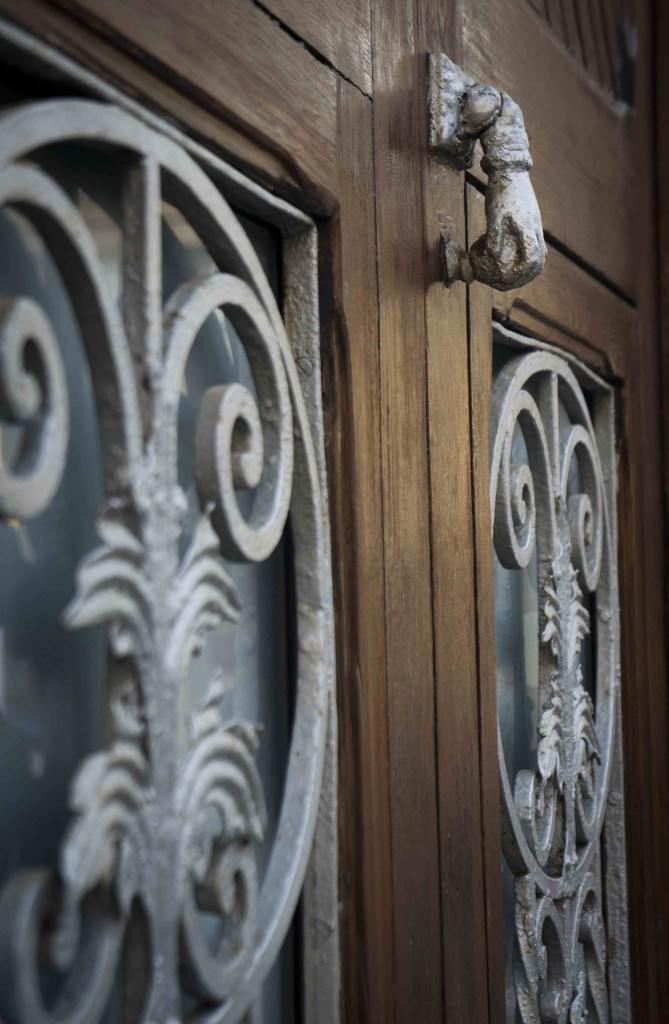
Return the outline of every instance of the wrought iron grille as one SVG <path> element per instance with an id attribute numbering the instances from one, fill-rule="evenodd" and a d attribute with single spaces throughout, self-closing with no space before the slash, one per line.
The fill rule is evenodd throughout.
<path id="1" fill-rule="evenodd" d="M 511 1023 L 629 1021 L 623 798 L 620 726 L 620 683 L 614 415 L 613 391 L 589 371 L 549 349 L 497 327 L 496 374 L 492 391 L 490 502 L 495 556 L 496 624 L 499 740 L 508 941 L 507 1020 Z"/>
<path id="2" fill-rule="evenodd" d="M 47 250 L 63 282 L 84 346 L 93 389 L 103 462 L 104 506 L 97 523 L 98 543 L 80 563 L 61 622 L 68 631 L 104 627 L 109 649 L 108 688 L 112 741 L 82 762 L 71 785 L 71 824 L 63 837 L 56 871 L 33 867 L 12 877 L 0 896 L 0 1016 L 10 1024 L 93 1024 L 103 1018 L 113 990 L 133 906 L 142 905 L 147 939 L 130 983 L 136 1018 L 156 1024 L 184 1019 L 227 1023 L 243 1018 L 278 955 L 305 881 L 319 805 L 325 748 L 333 755 L 331 686 L 333 679 L 332 611 L 322 444 L 314 231 L 307 219 L 276 200 L 271 205 L 284 230 L 285 322 L 248 235 L 226 199 L 227 192 L 256 212 L 264 206 L 260 191 L 229 167 L 179 140 L 176 132 L 111 102 L 56 98 L 17 106 L 0 113 L 0 208 L 18 213 Z M 211 633 L 245 615 L 232 564 L 264 563 L 289 530 L 295 635 L 294 703 L 278 824 L 268 837 L 266 800 L 257 763 L 263 723 L 225 715 L 225 692 L 236 684 L 216 670 L 190 722 L 188 743 L 180 743 L 180 704 L 189 668 Z M 73 423 L 60 340 L 47 311 L 30 295 L 5 293 L 0 304 L 0 416 L 21 438 L 0 460 L 0 512 L 5 522 L 23 523 L 47 510 L 61 485 Z M 194 528 L 187 537 L 185 484 L 179 477 L 179 412 L 186 362 L 212 316 L 229 326 L 246 361 L 249 379 L 206 386 L 197 414 L 192 465 L 199 503 Z M 115 177 L 122 200 L 120 265 L 116 285 L 76 199 L 53 172 L 54 153 L 70 161 L 75 176 L 80 151 L 94 151 Z M 167 292 L 162 285 L 161 215 L 167 202 L 205 249 L 213 268 Z M 269 841 L 262 875 L 256 854 Z M 324 903 L 311 876 L 311 899 Z M 319 872 L 331 886 L 331 864 Z"/>

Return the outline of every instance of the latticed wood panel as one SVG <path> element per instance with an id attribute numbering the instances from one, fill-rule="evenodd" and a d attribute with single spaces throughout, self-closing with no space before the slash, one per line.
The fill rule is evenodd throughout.
<path id="1" fill-rule="evenodd" d="M 632 102 L 632 74 L 634 27 L 629 0 L 526 0 L 530 5 L 547 24 L 552 32 L 583 66 L 591 77 L 614 97 L 628 102 Z"/>

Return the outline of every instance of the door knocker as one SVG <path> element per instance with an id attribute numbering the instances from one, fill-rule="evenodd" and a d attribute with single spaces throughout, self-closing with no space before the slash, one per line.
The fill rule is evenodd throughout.
<path id="1" fill-rule="evenodd" d="M 481 85 L 468 76 L 444 54 L 434 54 L 430 56 L 429 81 L 429 108 L 430 152 L 456 170 L 466 170 L 473 165 L 476 143 L 479 139 L 483 148 L 482 168 L 488 177 L 485 204 L 487 225 L 485 233 L 466 252 L 445 229 L 442 235 L 445 283 L 449 286 L 459 280 L 469 283 L 476 280 L 502 291 L 526 285 L 542 272 L 546 252 L 539 206 L 528 174 L 532 166 L 527 135 L 521 110 L 511 97 L 490 85 Z"/>

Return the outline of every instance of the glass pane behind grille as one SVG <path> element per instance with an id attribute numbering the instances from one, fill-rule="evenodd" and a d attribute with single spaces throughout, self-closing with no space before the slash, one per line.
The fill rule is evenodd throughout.
<path id="1" fill-rule="evenodd" d="M 80 633 L 66 632 L 59 620 L 72 595 L 72 583 L 79 561 L 95 543 L 95 522 L 103 496 L 99 435 L 91 384 L 77 323 L 59 273 L 38 235 L 20 213 L 0 212 L 0 277 L 4 294 L 31 295 L 48 311 L 60 339 L 71 401 L 72 437 L 62 482 L 51 505 L 35 519 L 0 521 L 0 788 L 0 831 L 4 838 L 0 851 L 0 884 L 21 867 L 54 862 L 67 820 L 67 794 L 70 780 L 81 758 L 103 743 L 104 729 L 105 640 L 102 628 Z M 25 439 L 23 426 L 2 424 L 3 459 L 13 461 Z"/>

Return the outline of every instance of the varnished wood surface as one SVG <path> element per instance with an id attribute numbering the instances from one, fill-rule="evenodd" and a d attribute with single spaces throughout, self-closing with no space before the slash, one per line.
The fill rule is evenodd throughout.
<path id="1" fill-rule="evenodd" d="M 425 288 L 422 179 L 426 134 L 424 76 L 425 58 L 416 46 L 414 12 L 403 0 L 390 0 L 373 8 L 374 123 L 381 378 L 382 446 L 389 751 L 390 765 L 393 878 L 394 966 L 394 1020 L 434 1022 L 441 1020 L 442 992 L 441 959 L 441 917 L 430 545 L 430 519 L 426 389 L 425 382 Z"/>
<path id="2" fill-rule="evenodd" d="M 669 941 L 669 888 L 666 883 L 666 866 L 669 859 L 669 718 L 667 683 L 667 564 L 666 480 L 662 441 L 667 422 L 667 392 L 662 386 L 656 265 L 657 244 L 667 244 L 657 220 L 654 186 L 655 134 L 650 116 L 638 120 L 635 173 L 638 200 L 635 205 L 639 316 L 629 364 L 629 379 L 624 412 L 629 443 L 620 455 L 623 468 L 621 516 L 628 513 L 635 527 L 622 539 L 624 556 L 622 594 L 629 594 L 623 620 L 623 669 L 631 683 L 623 693 L 624 707 L 630 915 L 636 1020 L 665 1022 L 669 1003 L 669 962 L 665 954 Z M 650 71 L 654 44 L 659 47 L 657 70 L 666 83 L 666 52 L 647 4 L 635 3 L 638 24 L 640 59 L 647 72 L 637 78 L 637 106 L 650 115 L 653 84 Z M 660 145 L 664 145 L 666 93 L 659 92 L 657 111 L 661 118 L 656 132 Z M 667 179 L 660 163 L 660 197 Z"/>
<path id="3" fill-rule="evenodd" d="M 502 1024 L 504 1017 L 503 941 L 500 881 L 500 829 L 495 742 L 492 761 L 488 755 L 487 722 L 481 718 L 477 632 L 477 587 L 475 559 L 470 427 L 474 410 L 470 403 L 467 337 L 467 291 L 464 286 L 448 289 L 443 286 L 439 247 L 441 227 L 448 226 L 454 237 L 465 240 L 464 178 L 426 156 L 423 165 L 426 295 L 426 379 L 428 406 L 432 584 L 442 917 L 443 1019 L 449 1022 L 481 1020 Z M 459 44 L 458 5 L 435 1 L 416 3 L 416 47 L 419 52 L 456 52 Z"/>
<path id="4" fill-rule="evenodd" d="M 663 489 L 669 465 L 662 462 L 661 387 L 654 306 L 652 211 L 649 185 L 650 135 L 631 137 L 644 123 L 614 110 L 521 0 L 381 0 L 299 4 L 291 0 L 200 0 L 188 5 L 169 0 L 0 0 L 0 10 L 179 123 L 276 191 L 319 217 L 324 386 L 336 601 L 339 717 L 343 1019 L 352 1024 L 502 1022 L 500 856 L 486 449 L 491 316 L 501 317 L 578 355 L 619 383 L 621 437 L 621 557 L 627 797 L 630 820 L 630 904 L 636 1021 L 661 1024 L 667 1001 L 667 895 L 661 888 L 667 853 L 667 738 Z M 438 236 L 444 222 L 464 239 L 464 180 L 430 161 L 426 151 L 425 58 L 440 48 L 480 78 L 506 88 L 523 107 L 535 157 L 534 179 L 547 228 L 554 239 L 544 276 L 520 292 L 495 296 L 479 286 L 445 289 L 439 281 Z M 470 240 L 481 228 L 481 197 L 470 189 Z M 588 272 L 587 264 L 615 284 L 614 291 Z M 548 19 L 557 6 L 540 4 Z M 567 17 L 578 4 L 563 2 Z"/>
<path id="5" fill-rule="evenodd" d="M 392 865 L 385 641 L 384 562 L 381 467 L 381 416 L 371 103 L 347 82 L 340 82 L 338 97 L 340 145 L 339 215 L 322 234 L 321 257 L 324 387 L 335 592 L 339 737 L 340 892 L 343 1020 L 382 1024 L 392 1020 L 394 970 Z"/>
<path id="6" fill-rule="evenodd" d="M 516 292 L 500 293 L 476 286 L 469 288 L 470 360 L 470 382 L 472 413 L 471 437 L 474 489 L 474 519 L 476 540 L 479 683 L 482 744 L 482 763 L 487 769 L 487 793 L 497 778 L 497 717 L 494 624 L 494 598 L 491 537 L 492 533 L 489 510 L 489 457 L 488 424 L 492 363 L 492 321 L 501 318 L 593 366 L 608 379 L 625 375 L 630 352 L 633 348 L 637 321 L 635 312 L 625 303 L 560 254 L 550 250 L 545 272 L 531 285 Z M 467 208 L 470 239 L 478 237 L 485 227 L 483 197 L 470 187 Z M 488 879 L 494 878 L 494 849 L 490 856 Z"/>
<path id="7" fill-rule="evenodd" d="M 140 61 L 199 103 L 204 108 L 230 120 L 283 164 L 305 194 L 332 206 L 337 172 L 336 133 L 337 129 L 336 74 L 331 68 L 313 58 L 300 43 L 250 0 L 227 0 L 223 3 L 201 0 L 185 3 L 175 0 L 58 0 L 58 6 L 68 13 L 75 14 L 107 38 L 121 43 Z"/>
<path id="8" fill-rule="evenodd" d="M 368 96 L 372 94 L 371 37 L 371 13 L 370 0 L 311 0 L 307 3 L 302 0 L 262 0 L 261 5 L 279 19 Z"/>
<path id="9" fill-rule="evenodd" d="M 316 196 L 312 202 L 309 194 L 305 195 L 300 186 L 301 175 L 295 174 L 275 152 L 270 152 L 238 126 L 225 121 L 214 111 L 188 95 L 184 89 L 167 81 L 157 71 L 153 71 L 121 45 L 117 45 L 82 21 L 43 0 L 23 0 L 18 6 L 11 0 L 0 0 L 0 14 L 37 37 L 55 47 L 65 55 L 111 84 L 139 100 L 153 111 L 180 124 L 210 147 L 222 153 L 241 168 L 248 170 L 257 181 L 287 197 L 300 195 L 306 209 L 323 210 L 323 196 Z M 323 189 L 329 189 L 329 182 L 324 182 Z"/>
<path id="10" fill-rule="evenodd" d="M 557 37 L 564 41 L 565 33 L 564 15 L 561 0 L 547 0 L 545 5 L 546 11 L 545 16 L 552 30 Z"/>
<path id="11" fill-rule="evenodd" d="M 669 540 L 669 134 L 667 130 L 667 111 L 669 103 L 669 63 L 666 56 L 669 51 L 669 6 L 663 3 L 659 9 L 655 30 L 653 67 L 655 72 L 657 96 L 653 132 L 657 147 L 655 169 L 658 184 L 656 217 L 655 221 L 659 260 L 657 283 L 659 302 L 658 314 L 659 356 L 661 367 L 660 378 L 663 438 L 663 454 L 662 489 L 665 537 Z M 669 603 L 669 578 L 665 584 L 665 597 Z"/>
<path id="12" fill-rule="evenodd" d="M 633 306 L 619 297 L 549 244 L 544 272 L 524 288 L 504 293 L 498 292 L 492 296 L 493 307 L 498 318 L 509 320 L 541 338 L 556 343 L 609 377 L 621 378 L 625 375 L 630 346 L 636 330 L 636 314 Z M 485 222 L 483 212 L 483 197 L 472 189 L 469 196 L 472 209 L 478 208 L 474 237 L 483 230 Z"/>
<path id="13" fill-rule="evenodd" d="M 636 188 L 628 173 L 636 159 L 631 132 L 633 118 L 627 110 L 606 98 L 583 69 L 577 66 L 542 22 L 520 0 L 500 0 L 484 5 L 475 0 L 463 0 L 463 67 L 481 82 L 488 82 L 507 91 L 522 108 L 534 163 L 532 177 L 546 231 L 632 298 L 637 288 L 635 249 L 629 243 Z"/>
<path id="14" fill-rule="evenodd" d="M 593 15 L 593 0 L 577 0 L 577 14 L 583 48 L 584 54 L 584 65 L 594 78 L 598 78 L 600 73 Z"/>
<path id="15" fill-rule="evenodd" d="M 474 532 L 470 430 L 469 370 L 467 344 L 467 289 L 463 286 L 447 290 L 441 282 L 437 245 L 443 215 L 457 236 L 465 238 L 463 179 L 447 169 L 427 165 L 425 200 L 426 240 L 430 248 L 427 300 L 427 384 L 429 407 L 430 482 L 436 707 L 437 715 L 444 991 L 445 1020 L 503 1020 L 502 935 L 501 922 L 499 816 L 496 775 L 486 781 L 481 772 L 481 747 L 477 642 L 477 598 L 474 568 Z M 485 831 L 492 845 L 492 875 L 486 878 Z M 487 920 L 487 898 L 495 902 L 495 890 L 499 898 L 492 921 Z M 493 798 L 492 820 L 485 821 L 486 797 Z M 487 942 L 489 929 L 496 935 Z"/>
<path id="16" fill-rule="evenodd" d="M 629 240 L 639 258 L 635 268 L 634 307 L 549 245 L 546 269 L 539 279 L 516 293 L 496 294 L 490 303 L 494 314 L 575 354 L 618 383 L 620 581 L 622 622 L 622 689 L 628 848 L 629 922 L 634 1019 L 659 1024 L 665 1020 L 669 981 L 666 959 L 662 952 L 669 938 L 669 895 L 663 878 L 669 847 L 668 729 L 666 643 L 666 478 L 662 454 L 666 425 L 667 378 L 663 382 L 658 352 L 653 257 L 655 215 L 650 180 L 652 173 L 652 138 L 649 123 L 635 118 L 635 147 L 634 230 Z M 477 329 L 477 309 L 486 305 L 483 298 L 477 297 L 470 313 L 473 351 L 477 332 L 486 333 L 483 313 Z M 470 192 L 470 215 L 476 214 L 474 236 L 482 230 L 482 196 Z M 642 15 L 641 53 L 648 53 L 650 25 Z M 648 92 L 638 98 L 639 108 L 648 110 Z M 476 420 L 473 401 L 472 437 L 476 451 Z M 666 204 L 658 228 L 669 221 Z M 485 579 L 479 583 L 479 596 L 485 595 Z M 472 391 L 476 390 L 476 376 L 472 362 Z M 479 375 L 487 378 L 489 370 L 484 364 Z M 660 203 L 668 201 L 660 189 Z"/>
<path id="17" fill-rule="evenodd" d="M 492 294 L 489 289 L 468 288 L 469 335 L 469 386 L 471 413 L 472 498 L 476 592 L 476 644 L 478 677 L 477 694 L 478 702 L 482 817 L 484 825 L 483 840 L 490 999 L 490 1021 L 505 1022 L 505 986 L 504 967 L 505 939 L 501 886 L 501 825 L 499 799 L 497 692 L 494 628 L 494 599 L 492 569 L 492 528 L 489 509 L 489 444 L 488 435 L 490 392 L 492 376 Z"/>
<path id="18" fill-rule="evenodd" d="M 564 30 L 564 41 L 566 46 L 576 59 L 582 62 L 584 58 L 580 30 L 576 10 L 578 0 L 562 0 L 562 7 Z"/>

